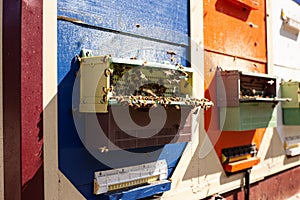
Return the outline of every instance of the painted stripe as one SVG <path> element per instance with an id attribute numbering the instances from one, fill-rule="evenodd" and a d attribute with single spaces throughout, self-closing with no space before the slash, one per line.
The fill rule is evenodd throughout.
<path id="1" fill-rule="evenodd" d="M 42 66 L 43 48 L 42 37 L 43 25 L 42 23 L 43 1 L 35 0 L 29 1 L 22 1 L 21 14 L 22 14 L 21 21 L 21 97 L 21 156 L 22 178 L 22 199 L 43 199 L 44 195 L 44 189 L 43 185 L 44 180 L 43 161 L 43 120 L 42 116 L 43 112 L 42 97 Z"/>

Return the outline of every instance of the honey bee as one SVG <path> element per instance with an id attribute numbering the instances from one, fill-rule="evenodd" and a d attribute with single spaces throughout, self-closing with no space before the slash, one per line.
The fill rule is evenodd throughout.
<path id="1" fill-rule="evenodd" d="M 111 56 L 113 55 L 109 54 L 105 56 L 104 57 L 102 60 L 103 62 L 107 62 L 110 57 L 113 57 Z"/>
<path id="2" fill-rule="evenodd" d="M 108 88 L 104 87 L 103 86 L 102 91 L 106 94 L 108 90 L 106 89 Z"/>
<path id="3" fill-rule="evenodd" d="M 180 71 L 184 70 L 184 68 L 181 64 L 176 64 L 176 65 L 178 68 L 178 70 L 182 70 Z"/>
<path id="4" fill-rule="evenodd" d="M 107 68 L 106 70 L 105 68 L 104 74 L 106 77 L 111 76 L 113 74 L 113 70 L 109 68 Z"/>
<path id="5" fill-rule="evenodd" d="M 130 99 L 130 101 L 128 105 L 131 107 L 133 107 L 133 103 Z"/>
<path id="6" fill-rule="evenodd" d="M 103 102 L 107 102 L 107 95 L 105 95 L 107 94 L 103 95 L 102 100 Z"/>
<path id="7" fill-rule="evenodd" d="M 75 56 L 78 61 L 81 62 L 81 57 L 80 56 L 76 54 Z"/>
<path id="8" fill-rule="evenodd" d="M 107 62 L 108 58 L 108 56 L 104 56 L 103 60 L 101 61 L 106 62 Z"/>
<path id="9" fill-rule="evenodd" d="M 175 53 L 177 52 L 175 52 L 171 50 L 167 50 L 167 54 L 172 55 L 172 56 L 177 54 Z"/>
<path id="10" fill-rule="evenodd" d="M 156 108 L 157 106 L 156 102 L 154 102 L 154 104 L 150 107 L 152 108 Z"/>
<path id="11" fill-rule="evenodd" d="M 108 152 L 108 148 L 105 146 L 98 148 L 101 152 L 101 153 Z"/>
<path id="12" fill-rule="evenodd" d="M 182 72 L 182 75 L 186 77 L 188 77 L 188 73 L 184 72 Z"/>
<path id="13" fill-rule="evenodd" d="M 148 106 L 147 105 L 147 101 L 145 99 L 144 101 L 143 104 L 144 102 L 144 107 Z"/>

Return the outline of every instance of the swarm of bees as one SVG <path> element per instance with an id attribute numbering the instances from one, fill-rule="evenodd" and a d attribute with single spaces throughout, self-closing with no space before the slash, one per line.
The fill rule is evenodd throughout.
<path id="1" fill-rule="evenodd" d="M 244 88 L 242 87 L 240 92 L 240 96 L 243 98 L 255 98 L 264 97 L 264 91 L 259 91 L 253 88 Z"/>
<path id="2" fill-rule="evenodd" d="M 206 110 L 213 106 L 213 103 L 209 100 L 205 98 L 200 99 L 192 98 L 175 97 L 153 96 L 146 96 L 138 95 L 136 96 L 132 95 L 130 96 L 117 96 L 111 97 L 111 99 L 115 99 L 119 104 L 132 107 L 136 109 L 139 108 L 154 108 L 158 106 L 156 105 L 161 105 L 165 107 L 169 106 L 173 106 L 177 109 L 181 109 L 180 108 L 181 105 L 186 106 L 190 106 L 194 108 L 199 108 Z"/>
<path id="3" fill-rule="evenodd" d="M 132 95 L 144 95 L 149 96 L 154 94 L 149 93 L 150 90 L 158 96 L 180 96 L 179 91 L 180 86 L 181 82 L 185 82 L 184 88 L 187 88 L 189 84 L 188 79 L 189 76 L 187 72 L 184 71 L 184 66 L 177 64 L 175 69 L 160 69 L 148 67 L 141 67 L 131 68 L 123 64 L 114 64 L 113 68 L 113 73 L 109 71 L 105 71 L 105 73 L 109 73 L 111 76 L 111 83 L 114 87 L 113 96 Z"/>
<path id="4" fill-rule="evenodd" d="M 213 103 L 207 99 L 199 99 L 186 97 L 182 97 L 179 90 L 181 82 L 186 83 L 182 86 L 187 89 L 188 83 L 187 78 L 189 77 L 188 73 L 184 71 L 184 67 L 180 64 L 176 64 L 176 69 L 161 69 L 141 66 L 132 68 L 124 64 L 114 64 L 113 70 L 107 69 L 104 73 L 111 76 L 111 84 L 113 87 L 106 89 L 103 101 L 107 103 L 107 92 L 111 93 L 109 99 L 120 105 L 129 106 L 136 109 L 141 108 L 154 108 L 161 105 L 167 108 L 170 106 L 174 107 L 179 110 L 181 106 L 189 106 L 195 108 L 200 108 L 206 110 L 213 106 Z M 176 55 L 176 53 L 170 51 L 168 54 L 172 55 Z"/>

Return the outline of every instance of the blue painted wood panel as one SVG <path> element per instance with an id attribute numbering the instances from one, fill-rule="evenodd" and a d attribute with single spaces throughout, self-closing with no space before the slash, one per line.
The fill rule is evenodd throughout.
<path id="1" fill-rule="evenodd" d="M 72 112 L 76 107 L 72 107 L 72 94 L 74 93 L 79 95 L 79 90 L 74 85 L 76 74 L 79 68 L 79 62 L 75 59 L 75 55 L 79 53 L 83 48 L 92 50 L 94 55 L 105 55 L 110 54 L 115 57 L 120 57 L 127 58 L 134 57 L 148 61 L 161 62 L 170 60 L 170 56 L 165 51 L 171 50 L 177 53 L 176 58 L 176 62 L 188 66 L 188 39 L 189 30 L 188 17 L 188 1 L 184 0 L 174 1 L 169 0 L 161 2 L 157 0 L 152 0 L 148 1 L 144 0 L 131 2 L 123 0 L 119 1 L 111 1 L 105 0 L 100 1 L 92 0 L 82 1 L 58 0 L 58 50 L 57 54 L 58 62 L 58 138 L 59 168 L 78 190 L 88 199 L 99 199 L 100 197 L 92 194 L 94 172 L 102 170 L 110 169 L 110 167 L 94 158 L 84 147 L 78 135 L 78 131 L 84 130 L 84 122 L 76 129 Z M 178 144 L 171 144 L 160 147 L 137 149 L 132 151 L 143 153 L 158 150 L 154 156 L 139 160 L 133 160 L 118 164 L 122 167 L 130 166 L 163 159 L 167 160 L 169 177 L 174 170 L 187 143 L 180 143 Z M 118 151 L 111 151 L 106 153 L 109 158 L 118 160 Z M 85 24 L 74 23 L 74 19 L 81 20 Z M 140 28 L 136 28 L 136 24 L 140 24 Z"/>
<path id="2" fill-rule="evenodd" d="M 102 0 L 100 1 L 94 0 L 74 1 L 66 0 L 60 0 L 58 3 L 58 16 L 65 16 L 79 20 L 91 25 L 127 33 L 132 33 L 174 42 L 180 44 L 187 44 L 189 31 L 188 24 L 188 1 L 184 0 L 173 1 L 169 0 L 160 1 L 156 0 L 141 0 L 137 1 L 119 0 Z M 136 24 L 140 24 L 140 28 L 136 28 Z"/>
<path id="3" fill-rule="evenodd" d="M 176 62 L 180 63 L 186 66 L 188 61 L 188 48 L 180 45 L 174 45 L 142 38 L 123 35 L 106 31 L 101 31 L 94 27 L 79 25 L 67 21 L 59 20 L 58 25 L 58 83 L 60 83 L 70 69 L 72 59 L 79 53 L 82 48 L 86 48 L 92 50 L 94 55 L 106 55 L 110 54 L 115 57 L 121 57 L 126 58 L 135 57 L 138 59 L 143 59 L 149 61 L 158 62 L 169 61 L 171 56 L 166 53 L 168 49 L 176 52 Z"/>
<path id="4" fill-rule="evenodd" d="M 300 4 L 300 0 L 293 0 L 296 2 L 299 4 Z"/>

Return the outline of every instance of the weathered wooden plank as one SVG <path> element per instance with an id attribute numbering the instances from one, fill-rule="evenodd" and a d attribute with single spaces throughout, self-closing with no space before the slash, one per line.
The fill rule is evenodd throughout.
<path id="1" fill-rule="evenodd" d="M 58 2 L 58 16 L 64 16 L 79 20 L 91 25 L 112 30 L 155 38 L 184 44 L 188 44 L 188 39 L 187 37 L 189 33 L 188 24 L 188 17 L 187 13 L 188 7 L 188 1 L 183 0 L 177 1 L 165 0 L 167 1 L 155 1 L 153 0 L 149 1 L 145 0 L 130 2 L 124 0 L 112 1 L 108 0 L 100 1 L 94 0 L 78 1 L 62 0 Z"/>
<path id="2" fill-rule="evenodd" d="M 60 83 L 70 69 L 72 59 L 78 54 L 82 48 L 86 48 L 92 50 L 94 55 L 106 55 L 110 54 L 115 57 L 128 58 L 134 57 L 148 61 L 159 62 L 170 61 L 170 55 L 167 54 L 167 49 L 176 52 L 176 63 L 180 63 L 186 66 L 188 58 L 188 49 L 179 45 L 173 45 L 150 40 L 143 38 L 134 37 L 105 31 L 100 31 L 97 29 L 79 25 L 70 22 L 59 20 L 58 23 L 58 81 Z"/>

